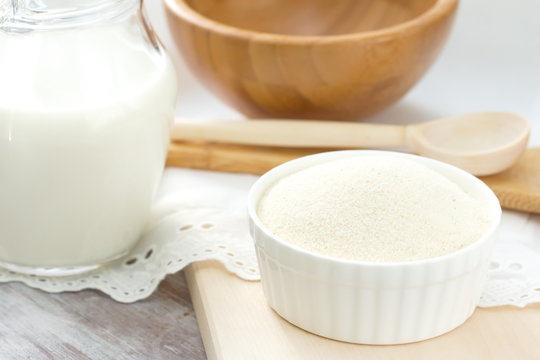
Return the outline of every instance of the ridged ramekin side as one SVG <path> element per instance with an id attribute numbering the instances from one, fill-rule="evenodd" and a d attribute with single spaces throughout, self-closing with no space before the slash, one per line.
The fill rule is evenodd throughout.
<path id="1" fill-rule="evenodd" d="M 288 321 L 306 330 L 322 336 L 343 341 L 368 344 L 395 344 L 419 341 L 443 334 L 462 324 L 472 313 L 478 302 L 485 279 L 488 264 L 496 233 L 473 250 L 456 257 L 450 257 L 428 262 L 382 266 L 329 261 L 312 258 L 312 254 L 303 253 L 274 242 L 252 223 L 252 232 L 255 239 L 264 292 L 271 307 Z"/>
<path id="2" fill-rule="evenodd" d="M 478 302 L 486 279 L 487 269 L 493 246 L 497 237 L 501 213 L 499 202 L 491 190 L 479 180 L 466 172 L 441 162 L 413 155 L 380 151 L 352 150 L 317 154 L 288 162 L 266 173 L 255 183 L 250 192 L 248 206 L 251 233 L 256 245 L 264 292 L 271 307 L 288 321 L 308 331 L 327 337 L 344 341 L 369 344 L 395 344 L 419 341 L 446 333 L 463 323 L 472 313 Z M 491 223 L 484 236 L 474 243 L 454 253 L 431 259 L 398 263 L 376 263 L 342 260 L 313 253 L 286 242 L 270 232 L 257 215 L 258 202 L 268 188 L 281 178 L 311 166 L 333 160 L 371 155 L 400 157 L 419 162 L 447 177 L 476 199 L 486 205 Z"/>

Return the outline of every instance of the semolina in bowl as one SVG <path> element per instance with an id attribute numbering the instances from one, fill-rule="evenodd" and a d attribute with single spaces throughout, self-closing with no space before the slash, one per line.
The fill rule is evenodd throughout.
<path id="1" fill-rule="evenodd" d="M 485 184 L 473 176 L 453 166 L 434 160 L 413 155 L 381 151 L 353 150 L 317 154 L 288 162 L 266 173 L 251 188 L 248 203 L 251 233 L 255 243 L 265 296 L 270 306 L 286 320 L 310 332 L 337 340 L 367 344 L 397 344 L 419 341 L 443 334 L 462 324 L 473 312 L 478 303 L 485 280 L 492 249 L 497 237 L 501 211 L 497 198 Z"/>

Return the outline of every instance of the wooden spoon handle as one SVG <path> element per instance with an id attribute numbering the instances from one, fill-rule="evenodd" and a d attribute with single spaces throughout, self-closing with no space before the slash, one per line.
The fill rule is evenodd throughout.
<path id="1" fill-rule="evenodd" d="M 351 148 L 378 146 L 405 146 L 405 126 L 359 123 L 354 123 L 327 121 L 285 120 L 216 121 L 203 121 L 197 122 L 193 121 L 177 120 L 172 130 L 172 139 L 176 141 L 203 141 L 250 145 L 298 147 Z"/>

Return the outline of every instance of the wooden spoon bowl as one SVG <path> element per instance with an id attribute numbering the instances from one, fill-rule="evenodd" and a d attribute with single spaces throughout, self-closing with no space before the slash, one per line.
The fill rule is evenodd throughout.
<path id="1" fill-rule="evenodd" d="M 190 68 L 204 84 L 223 100 L 249 117 L 339 119 L 357 119 L 383 109 L 396 101 L 412 87 L 431 65 L 444 44 L 451 26 L 458 0 L 165 0 L 170 29 Z"/>

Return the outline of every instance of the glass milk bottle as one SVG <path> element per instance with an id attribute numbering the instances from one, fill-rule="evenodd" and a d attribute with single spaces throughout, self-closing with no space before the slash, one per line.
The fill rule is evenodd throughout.
<path id="1" fill-rule="evenodd" d="M 135 245 L 148 217 L 151 203 L 161 176 L 167 151 L 169 131 L 173 118 L 177 87 L 175 71 L 169 59 L 143 16 L 141 0 L 0 0 L 0 267 L 31 274 L 66 275 L 89 270 L 122 256 Z"/>

